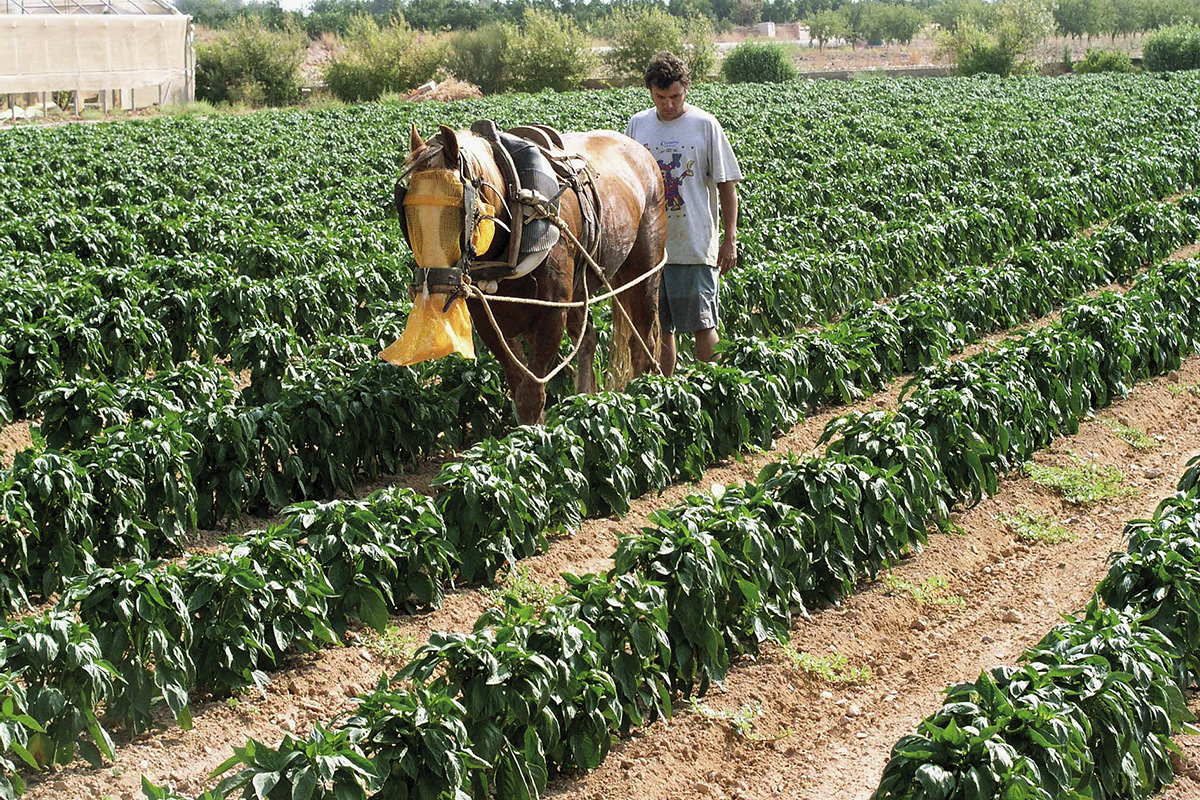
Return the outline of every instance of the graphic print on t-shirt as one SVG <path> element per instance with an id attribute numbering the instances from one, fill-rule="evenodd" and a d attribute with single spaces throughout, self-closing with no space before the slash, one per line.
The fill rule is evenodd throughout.
<path id="1" fill-rule="evenodd" d="M 672 212 L 682 212 L 686 215 L 685 204 L 681 192 L 681 186 L 684 180 L 693 176 L 694 159 L 689 161 L 685 167 L 682 162 L 683 153 L 671 152 L 671 161 L 668 163 L 661 159 L 655 158 L 662 173 L 665 190 L 666 206 L 668 214 Z"/>

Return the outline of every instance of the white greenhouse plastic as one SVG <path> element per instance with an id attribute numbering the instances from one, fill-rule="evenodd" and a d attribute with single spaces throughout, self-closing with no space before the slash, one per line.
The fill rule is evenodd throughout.
<path id="1" fill-rule="evenodd" d="M 0 117 L 19 116 L 23 100 L 32 108 L 52 106 L 50 93 L 71 92 L 77 114 L 85 98 L 92 97 L 106 111 L 110 102 L 130 109 L 156 103 L 190 101 L 194 96 L 194 50 L 191 17 L 181 14 L 168 0 L 0 0 L 0 100 L 6 100 L 7 109 Z"/>

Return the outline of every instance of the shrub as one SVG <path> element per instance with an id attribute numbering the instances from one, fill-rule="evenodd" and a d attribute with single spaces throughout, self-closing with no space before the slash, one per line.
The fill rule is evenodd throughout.
<path id="1" fill-rule="evenodd" d="M 726 57 L 722 65 L 722 73 L 730 83 L 777 83 L 789 81 L 796 77 L 796 71 L 783 48 L 776 44 L 746 42 L 734 48 Z"/>
<path id="2" fill-rule="evenodd" d="M 210 102 L 237 102 L 278 106 L 296 103 L 300 99 L 302 83 L 301 66 L 304 60 L 307 42 L 304 34 L 294 29 L 279 31 L 269 31 L 261 20 L 243 17 L 212 41 L 197 45 L 196 93 L 199 99 Z"/>
<path id="3" fill-rule="evenodd" d="M 995 35 L 967 23 L 962 23 L 949 40 L 948 47 L 960 74 L 968 76 L 984 73 L 1006 76 L 1013 72 L 1017 54 L 1010 48 L 1005 46 Z"/>
<path id="4" fill-rule="evenodd" d="M 1147 70 L 1155 72 L 1196 69 L 1200 67 L 1200 25 L 1192 24 L 1180 24 L 1157 30 L 1147 38 L 1143 48 L 1143 62 Z"/>
<path id="5" fill-rule="evenodd" d="M 359 15 L 349 23 L 345 52 L 331 60 L 325 72 L 326 85 L 334 96 L 345 102 L 376 100 L 386 92 L 404 91 L 420 85 L 433 77 L 445 54 L 445 39 L 414 32 L 401 17 L 397 17 L 385 28 L 381 28 L 371 17 Z"/>
<path id="6" fill-rule="evenodd" d="M 504 91 L 510 81 L 509 68 L 506 56 L 511 42 L 520 35 L 513 26 L 498 22 L 494 22 L 473 31 L 463 31 L 454 36 L 446 64 L 450 72 L 460 79 L 476 86 L 485 94 L 494 94 Z"/>
<path id="7" fill-rule="evenodd" d="M 1124 52 L 1106 51 L 1089 48 L 1084 59 L 1073 68 L 1075 72 L 1083 74 L 1107 72 L 1113 72 L 1128 73 L 1136 70 L 1128 54 Z"/>
<path id="8" fill-rule="evenodd" d="M 529 8 L 525 14 L 523 28 L 509 46 L 508 63 L 513 89 L 518 91 L 535 92 L 546 88 L 562 91 L 578 88 L 583 79 L 589 75 L 595 63 L 588 39 L 571 18 L 564 15 Z"/>
<path id="9" fill-rule="evenodd" d="M 693 83 L 704 81 L 712 74 L 716 61 L 713 27 L 707 19 L 699 18 L 682 21 L 661 8 L 651 6 L 614 12 L 610 23 L 613 43 L 604 60 L 616 76 L 641 80 L 651 58 L 663 50 L 679 55 L 688 65 Z"/>

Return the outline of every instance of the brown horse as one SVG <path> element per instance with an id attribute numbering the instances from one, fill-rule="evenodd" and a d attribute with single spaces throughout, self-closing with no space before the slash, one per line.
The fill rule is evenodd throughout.
<path id="1" fill-rule="evenodd" d="M 594 195 L 574 180 L 557 185 L 557 225 L 564 226 L 577 241 L 563 233 L 539 262 L 540 254 L 525 261 L 526 274 L 499 280 L 481 280 L 477 264 L 496 264 L 522 206 L 506 187 L 511 185 L 497 161 L 496 143 L 464 130 L 455 131 L 444 126 L 426 143 L 413 127 L 410 138 L 408 200 L 399 208 L 420 274 L 428 276 L 458 265 L 469 278 L 450 294 L 450 303 L 463 302 L 454 295 L 465 296 L 475 329 L 503 366 L 522 425 L 542 421 L 546 396 L 544 380 L 559 364 L 564 331 L 578 351 L 574 380 L 578 391 L 596 391 L 594 371 L 595 336 L 588 307 L 548 306 L 581 301 L 633 283 L 614 298 L 613 361 L 626 363 L 633 377 L 658 368 L 658 272 L 665 253 L 665 203 L 661 172 L 649 151 L 633 140 L 609 130 L 562 134 L 560 155 L 586 165 L 585 180 L 595 187 Z M 608 285 L 587 262 L 579 244 L 593 248 L 592 256 Z M 588 227 L 584 214 L 598 205 L 598 226 Z M 541 304 L 512 303 L 501 298 L 532 300 Z M 419 190 L 422 200 L 410 196 Z"/>

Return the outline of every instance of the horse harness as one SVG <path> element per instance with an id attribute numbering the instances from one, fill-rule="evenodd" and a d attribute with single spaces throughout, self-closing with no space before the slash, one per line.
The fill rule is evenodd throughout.
<path id="1" fill-rule="evenodd" d="M 487 294 L 495 294 L 500 280 L 523 277 L 543 262 L 560 238 L 561 219 L 558 215 L 562 195 L 569 190 L 576 192 L 582 214 L 581 236 L 567 235 L 573 244 L 580 244 L 593 264 L 601 238 L 601 202 L 594 169 L 584 156 L 568 153 L 557 130 L 541 125 L 521 126 L 502 133 L 491 120 L 479 120 L 470 127 L 471 132 L 491 145 L 493 157 L 500 171 L 503 187 L 496 187 L 473 172 L 466 154 L 460 151 L 457 171 L 461 180 L 463 221 L 459 260 L 450 267 L 414 268 L 413 287 L 427 286 L 430 291 L 448 293 L 447 309 L 456 297 L 467 294 L 466 286 L 472 284 Z M 431 160 L 433 153 L 410 166 L 395 186 L 395 201 L 404 235 L 411 242 L 404 206 L 406 198 L 412 203 L 402 182 L 415 168 Z M 487 236 L 488 244 L 477 248 L 477 227 L 482 224 L 497 226 L 509 232 L 502 250 L 497 253 L 499 243 Z M 509 225 L 497 218 L 491 205 L 482 200 L 485 185 L 508 208 Z"/>

